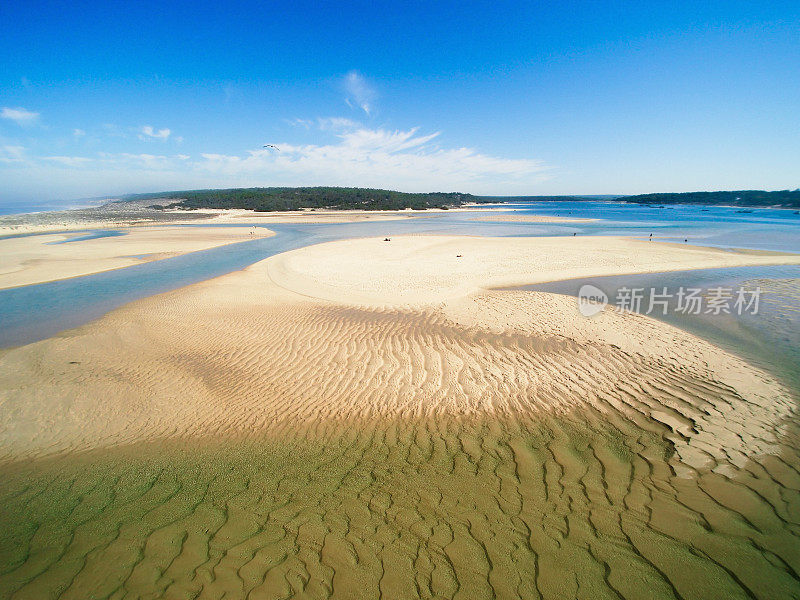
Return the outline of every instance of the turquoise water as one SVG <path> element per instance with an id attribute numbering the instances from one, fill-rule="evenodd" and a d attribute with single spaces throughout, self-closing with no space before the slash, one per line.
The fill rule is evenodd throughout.
<path id="1" fill-rule="evenodd" d="M 598 235 L 629 235 L 646 238 L 652 233 L 655 240 L 669 241 L 719 247 L 758 249 L 778 251 L 800 252 L 800 216 L 791 210 L 754 208 L 752 213 L 740 213 L 741 208 L 727 207 L 707 207 L 691 205 L 677 205 L 664 208 L 658 208 L 613 202 L 542 202 L 511 205 L 507 206 L 518 210 L 517 214 L 538 214 L 555 216 L 602 219 L 596 222 L 561 226 L 562 231 Z"/>
<path id="2" fill-rule="evenodd" d="M 74 235 L 64 240 L 49 242 L 48 245 L 57 245 L 84 241 L 108 237 L 117 237 L 126 235 L 128 231 L 122 230 L 112 230 L 104 229 L 102 230 L 93 230 L 83 235 Z"/>
<path id="3" fill-rule="evenodd" d="M 460 234 L 490 236 L 597 235 L 625 235 L 670 240 L 688 239 L 692 244 L 800 252 L 800 216 L 784 210 L 755 209 L 753 213 L 738 213 L 732 208 L 684 206 L 662 209 L 604 202 L 565 202 L 561 203 L 530 203 L 507 206 L 528 213 L 602 219 L 592 223 L 558 224 L 480 222 L 474 213 L 455 212 L 404 220 L 345 224 L 269 224 L 276 235 L 97 274 L 0 291 L 0 347 L 15 346 L 46 338 L 99 317 L 111 310 L 129 302 L 235 271 L 275 254 L 312 244 L 352 237 L 398 235 L 406 233 Z M 70 243 L 121 232 L 105 230 L 89 237 L 73 238 Z"/>

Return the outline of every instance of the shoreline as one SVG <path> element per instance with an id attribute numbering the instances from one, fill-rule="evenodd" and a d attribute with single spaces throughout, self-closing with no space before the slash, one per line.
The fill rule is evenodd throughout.
<path id="1" fill-rule="evenodd" d="M 5 238 L 0 238 L 0 290 L 69 279 L 110 271 L 226 245 L 274 236 L 274 232 L 264 228 L 230 227 L 210 227 L 195 231 L 183 227 L 155 226 L 128 228 L 123 235 L 101 236 L 85 240 L 72 240 L 81 237 L 79 233 L 41 233 Z"/>

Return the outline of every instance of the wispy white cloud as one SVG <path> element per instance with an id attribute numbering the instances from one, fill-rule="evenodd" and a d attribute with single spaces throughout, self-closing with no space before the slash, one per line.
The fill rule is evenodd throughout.
<path id="1" fill-rule="evenodd" d="M 205 153 L 192 157 L 188 154 L 100 153 L 88 156 L 31 156 L 20 146 L 0 146 L 0 163 L 10 163 L 2 167 L 19 182 L 38 181 L 69 182 L 70 189 L 85 189 L 85 194 L 133 191 L 141 191 L 146 180 L 148 190 L 154 186 L 175 189 L 183 187 L 203 187 L 331 185 L 389 188 L 407 191 L 462 191 L 476 193 L 531 193 L 537 184 L 549 178 L 550 168 L 537 159 L 494 157 L 469 148 L 447 148 L 440 145 L 440 132 L 421 134 L 417 128 L 406 130 L 369 129 L 363 127 L 349 128 L 334 131 L 334 141 L 327 144 L 276 144 L 280 151 L 260 148 L 240 154 Z"/>
<path id="2" fill-rule="evenodd" d="M 11 120 L 19 125 L 24 126 L 35 124 L 39 119 L 41 113 L 33 112 L 21 107 L 14 108 L 8 107 L 3 107 L 0 111 L 0 118 Z"/>
<path id="3" fill-rule="evenodd" d="M 230 83 L 225 83 L 222 88 L 225 100 L 226 103 L 237 97 L 241 95 L 240 91 L 234 84 Z"/>
<path id="4" fill-rule="evenodd" d="M 157 155 L 145 153 L 136 154 L 132 153 L 121 153 L 117 154 L 101 154 L 100 157 L 103 165 L 109 168 L 132 169 L 157 170 L 180 168 L 186 159 L 184 155 Z"/>
<path id="5" fill-rule="evenodd" d="M 540 161 L 528 159 L 511 159 L 487 155 L 468 148 L 443 149 L 428 144 L 440 134 L 419 135 L 416 128 L 406 131 L 373 130 L 361 128 L 339 134 L 337 143 L 325 145 L 304 145 L 278 144 L 279 153 L 261 149 L 251 151 L 244 155 L 202 154 L 202 160 L 193 163 L 196 170 L 209 172 L 228 181 L 270 182 L 276 185 L 352 185 L 413 190 L 457 189 L 471 191 L 480 188 L 487 191 L 499 183 L 516 183 L 530 186 L 546 178 L 548 167 Z"/>
<path id="6" fill-rule="evenodd" d="M 47 156 L 42 158 L 44 160 L 70 167 L 82 166 L 91 163 L 93 159 L 87 157 L 73 156 Z"/>
<path id="7" fill-rule="evenodd" d="M 144 153 L 137 154 L 131 153 L 112 153 L 100 152 L 93 156 L 70 156 L 58 155 L 54 156 L 26 157 L 25 162 L 30 166 L 40 165 L 46 163 L 57 165 L 61 167 L 92 169 L 102 169 L 108 171 L 131 171 L 135 172 L 142 171 L 173 169 L 184 167 L 190 156 L 181 154 L 173 155 L 159 155 Z M 23 160 L 21 150 L 18 154 L 18 160 Z"/>
<path id="8" fill-rule="evenodd" d="M 317 118 L 318 127 L 323 131 L 332 130 L 338 130 L 353 129 L 361 126 L 361 124 L 348 118 L 338 117 Z"/>
<path id="9" fill-rule="evenodd" d="M 86 135 L 86 131 L 82 129 L 76 127 L 73 131 L 73 136 L 77 138 L 83 137 Z"/>
<path id="10" fill-rule="evenodd" d="M 140 128 L 139 139 L 145 140 L 148 139 L 156 139 L 167 140 L 171 134 L 171 130 L 167 128 L 156 130 L 150 125 L 145 125 Z"/>
<path id="11" fill-rule="evenodd" d="M 5 145 L 0 147 L 0 162 L 5 163 L 14 163 L 23 161 L 25 149 L 23 146 L 15 145 Z"/>
<path id="12" fill-rule="evenodd" d="M 344 88 L 347 94 L 345 100 L 348 106 L 361 108 L 369 117 L 374 109 L 374 102 L 377 96 L 376 91 L 371 87 L 363 76 L 356 71 L 351 71 L 344 76 Z"/>
<path id="13" fill-rule="evenodd" d="M 318 117 L 316 120 L 297 118 L 285 121 L 290 125 L 296 127 L 301 127 L 309 131 L 313 127 L 323 131 L 338 131 L 357 128 L 363 126 L 359 123 L 351 119 L 343 117 Z"/>
<path id="14" fill-rule="evenodd" d="M 314 122 L 310 120 L 306 119 L 298 118 L 293 119 L 286 119 L 285 122 L 294 127 L 301 127 L 308 130 L 313 126 Z"/>

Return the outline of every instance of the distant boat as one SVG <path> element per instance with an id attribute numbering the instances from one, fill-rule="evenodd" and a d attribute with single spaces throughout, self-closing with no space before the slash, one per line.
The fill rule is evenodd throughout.
<path id="1" fill-rule="evenodd" d="M 744 209 L 735 211 L 737 213 L 753 213 L 754 211 L 750 209 Z"/>

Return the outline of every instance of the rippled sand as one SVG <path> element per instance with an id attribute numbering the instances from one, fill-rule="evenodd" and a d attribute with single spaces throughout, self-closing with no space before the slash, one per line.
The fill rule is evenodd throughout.
<path id="1" fill-rule="evenodd" d="M 427 286 L 426 302 L 412 303 L 414 278 L 394 277 L 394 287 L 407 290 L 402 303 L 347 303 L 330 298 L 360 281 L 329 263 L 307 268 L 303 252 L 320 252 L 320 247 L 272 258 L 240 272 L 132 304 L 80 329 L 0 355 L 1 440 L 0 597 L 338 598 L 790 598 L 800 594 L 800 440 L 795 398 L 769 375 L 695 337 L 639 315 L 607 311 L 591 320 L 579 316 L 570 298 L 540 293 L 474 290 L 454 296 L 458 275 Z M 342 242 L 336 250 L 343 270 L 360 246 Z M 372 253 L 362 280 L 381 278 L 380 255 Z M 307 294 L 314 278 L 330 281 L 321 298 Z M 564 268 L 563 251 L 551 256 L 552 268 Z"/>

